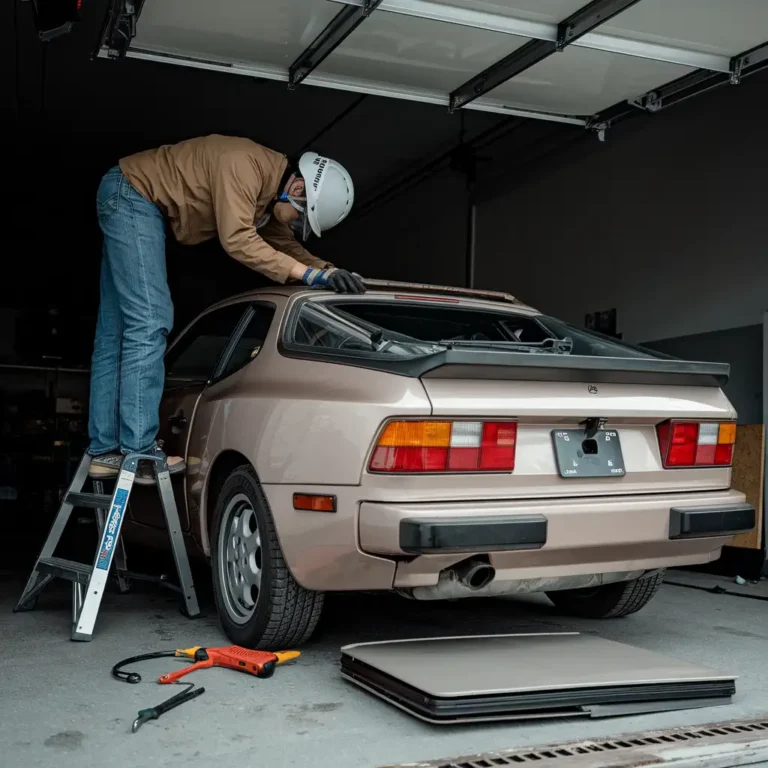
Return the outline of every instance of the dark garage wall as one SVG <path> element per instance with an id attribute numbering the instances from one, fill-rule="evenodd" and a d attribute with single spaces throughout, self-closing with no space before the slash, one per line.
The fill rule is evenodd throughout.
<path id="1" fill-rule="evenodd" d="M 740 424 L 750 424 L 761 423 L 763 419 L 762 399 L 763 362 L 761 352 L 763 344 L 763 325 L 754 325 L 725 330 L 667 339 L 646 343 L 647 347 L 675 357 L 692 360 L 704 360 L 714 362 L 728 362 L 731 367 L 731 375 L 724 391 L 736 410 Z"/>
<path id="2" fill-rule="evenodd" d="M 414 187 L 391 201 L 352 221 L 338 237 L 341 252 L 349 255 L 351 262 L 357 263 L 356 251 L 361 251 L 360 258 L 364 258 L 368 277 L 423 282 L 461 286 L 465 284 L 467 195 L 465 177 L 450 170 L 445 170 Z"/>
<path id="3" fill-rule="evenodd" d="M 533 305 L 582 325 L 585 313 L 617 307 L 619 329 L 629 341 L 647 341 L 762 323 L 762 311 L 768 307 L 768 219 L 765 200 L 765 182 L 768 177 L 768 80 L 757 75 L 736 87 L 726 86 L 653 116 L 639 117 L 609 131 L 604 145 L 591 137 L 516 185 L 514 179 L 507 179 L 507 191 L 478 207 L 477 282 L 479 287 L 503 287 Z"/>

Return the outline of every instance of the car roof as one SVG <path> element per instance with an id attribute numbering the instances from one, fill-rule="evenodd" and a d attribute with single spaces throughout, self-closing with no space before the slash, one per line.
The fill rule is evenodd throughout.
<path id="1" fill-rule="evenodd" d="M 365 295 L 422 298 L 435 301 L 441 296 L 448 297 L 463 304 L 482 305 L 499 309 L 515 309 L 538 314 L 538 311 L 522 302 L 514 296 L 508 293 L 439 285 L 382 280 L 365 279 L 364 283 L 369 293 Z M 293 297 L 299 294 L 327 295 L 327 291 L 317 291 L 304 286 L 273 285 L 238 294 L 219 302 L 209 309 L 238 300 L 257 299 L 266 295 L 281 295 L 287 297 Z"/>

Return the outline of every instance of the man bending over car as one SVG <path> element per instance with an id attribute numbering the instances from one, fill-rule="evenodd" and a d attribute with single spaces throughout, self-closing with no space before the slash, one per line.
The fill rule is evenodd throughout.
<path id="1" fill-rule="evenodd" d="M 100 479 L 117 476 L 125 454 L 139 452 L 163 456 L 157 440 L 167 338 L 173 324 L 173 308 L 166 275 L 165 246 L 165 220 L 179 243 L 194 244 L 217 237 L 229 255 L 279 284 L 295 280 L 310 286 L 326 286 L 340 293 L 361 293 L 364 289 L 359 277 L 311 255 L 295 238 L 305 241 L 311 230 L 317 237 L 346 218 L 354 201 L 354 185 L 347 171 L 335 161 L 306 151 L 294 165 L 282 154 L 243 138 L 209 135 L 127 156 L 103 176 L 97 194 L 97 215 L 104 238 L 100 283 L 100 302 L 91 367 L 89 430 L 90 475 Z M 171 475 L 186 469 L 182 456 L 167 457 Z M 137 483 L 154 483 L 152 468 L 140 467 Z"/>

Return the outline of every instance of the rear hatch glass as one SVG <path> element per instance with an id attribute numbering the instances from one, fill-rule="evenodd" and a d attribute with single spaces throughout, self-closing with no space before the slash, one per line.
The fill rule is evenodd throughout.
<path id="1" fill-rule="evenodd" d="M 549 354 L 565 354 L 577 356 L 652 359 L 672 359 L 665 355 L 575 327 L 550 317 L 473 307 L 459 306 L 451 300 L 369 300 L 339 299 L 330 301 L 305 301 L 301 303 L 289 333 L 288 343 L 317 350 L 338 351 L 363 357 L 392 355 L 409 357 L 432 354 L 449 349 L 488 349 Z"/>

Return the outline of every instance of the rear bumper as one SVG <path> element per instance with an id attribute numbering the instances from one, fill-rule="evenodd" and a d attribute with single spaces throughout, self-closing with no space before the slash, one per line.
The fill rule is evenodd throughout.
<path id="1" fill-rule="evenodd" d="M 409 558 L 398 561 L 394 587 L 426 586 L 437 583 L 441 571 L 472 555 L 486 554 L 496 571 L 496 580 L 525 580 L 589 574 L 626 572 L 707 562 L 718 558 L 723 545 L 734 535 L 754 527 L 756 515 L 742 493 L 732 490 L 721 492 L 549 500 L 468 503 L 412 504 L 362 503 L 360 508 L 359 541 L 362 552 L 381 557 Z"/>
<path id="2" fill-rule="evenodd" d="M 602 574 L 605 579 L 662 567 L 702 564 L 716 559 L 735 531 L 714 532 L 712 516 L 701 513 L 745 503 L 745 495 L 736 491 L 714 491 L 573 498 L 569 499 L 456 502 L 378 502 L 361 500 L 361 487 L 296 486 L 264 485 L 287 566 L 301 587 L 321 591 L 382 590 L 437 585 L 441 571 L 477 553 L 489 558 L 496 572 L 494 584 L 511 586 L 520 591 L 538 591 L 545 585 L 576 576 Z M 293 492 L 336 494 L 338 510 L 333 514 L 293 510 Z M 685 513 L 680 519 L 680 532 L 696 536 L 675 537 L 672 509 Z M 722 518 L 728 526 L 735 524 L 732 513 Z M 401 524 L 405 521 L 405 539 L 401 541 Z"/>
<path id="3" fill-rule="evenodd" d="M 540 549 L 547 544 L 548 520 L 546 514 L 485 517 L 472 516 L 449 518 L 402 518 L 399 524 L 399 548 L 407 554 L 437 554 L 501 552 Z M 669 539 L 677 539 L 730 536 L 753 530 L 756 518 L 754 506 L 747 504 L 729 504 L 701 507 L 672 507 L 669 512 Z"/>

